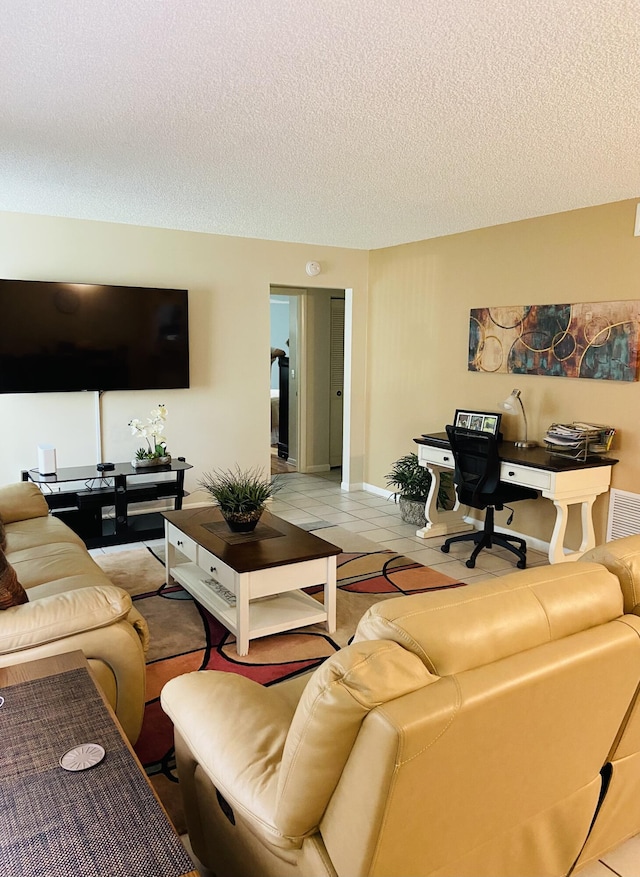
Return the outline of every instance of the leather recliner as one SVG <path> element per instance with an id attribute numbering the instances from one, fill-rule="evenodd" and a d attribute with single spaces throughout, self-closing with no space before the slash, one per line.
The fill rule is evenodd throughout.
<path id="1" fill-rule="evenodd" d="M 361 620 L 352 644 L 335 653 L 311 675 L 265 688 L 238 675 L 205 670 L 173 679 L 162 689 L 161 704 L 174 723 L 177 762 L 189 834 L 196 856 L 219 877 L 316 875 L 400 875 L 515 876 L 567 875 L 586 849 L 594 817 L 606 804 L 609 761 L 633 711 L 640 677 L 640 617 L 624 614 L 620 580 L 601 564 L 587 562 L 539 567 L 468 587 L 390 599 L 374 605 Z M 617 833 L 615 813 L 606 840 Z"/>
<path id="2" fill-rule="evenodd" d="M 640 832 L 640 715 L 640 697 L 636 697 L 609 755 L 605 772 L 607 788 L 586 845 L 582 852 L 578 863 L 580 867 L 600 858 L 622 842 Z M 622 589 L 625 613 L 640 614 L 640 536 L 630 536 L 607 543 L 590 550 L 580 558 L 580 562 L 596 562 L 603 565 L 618 578 Z"/>

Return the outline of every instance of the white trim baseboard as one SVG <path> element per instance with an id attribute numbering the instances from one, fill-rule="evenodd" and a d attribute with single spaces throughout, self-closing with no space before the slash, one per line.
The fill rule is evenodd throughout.
<path id="1" fill-rule="evenodd" d="M 394 492 L 368 483 L 363 483 L 359 489 L 362 489 L 366 491 L 383 497 L 388 498 L 392 496 Z"/>

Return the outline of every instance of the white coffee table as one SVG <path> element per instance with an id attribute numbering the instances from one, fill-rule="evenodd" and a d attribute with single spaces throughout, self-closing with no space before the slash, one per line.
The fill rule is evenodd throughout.
<path id="1" fill-rule="evenodd" d="M 238 656 L 248 655 L 250 640 L 303 626 L 325 622 L 329 633 L 336 630 L 336 558 L 342 549 L 265 511 L 253 535 L 232 534 L 216 507 L 164 512 L 167 582 L 176 581 L 228 629 L 235 634 Z M 301 590 L 313 586 L 323 586 L 324 602 L 320 602 Z"/>

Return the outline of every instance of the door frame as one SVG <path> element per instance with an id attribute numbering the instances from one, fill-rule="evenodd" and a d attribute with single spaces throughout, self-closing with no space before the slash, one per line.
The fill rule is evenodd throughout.
<path id="1" fill-rule="evenodd" d="M 296 466 L 298 472 L 305 473 L 307 466 L 307 453 L 308 441 L 306 419 L 300 415 L 306 403 L 307 366 L 307 328 L 308 320 L 307 307 L 308 303 L 307 290 L 316 291 L 325 290 L 329 293 L 338 289 L 344 292 L 345 307 L 344 330 L 344 375 L 343 398 L 342 453 L 342 470 L 341 487 L 345 490 L 349 489 L 352 468 L 351 449 L 351 417 L 352 395 L 351 388 L 353 368 L 353 290 L 349 288 L 335 287 L 294 287 L 281 284 L 271 283 L 269 287 L 269 295 L 285 295 L 298 298 L 297 341 L 296 383 L 297 387 L 296 404 L 297 410 L 296 423 L 297 451 Z"/>

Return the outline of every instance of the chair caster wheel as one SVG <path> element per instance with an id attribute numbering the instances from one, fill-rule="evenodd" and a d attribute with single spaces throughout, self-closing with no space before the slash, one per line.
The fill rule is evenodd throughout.
<path id="1" fill-rule="evenodd" d="M 517 563 L 517 567 L 520 569 L 525 569 L 526 567 L 526 560 L 519 560 Z"/>
<path id="2" fill-rule="evenodd" d="M 466 561 L 466 566 L 469 568 L 474 568 L 475 566 L 475 560 L 470 559 Z"/>
<path id="3" fill-rule="evenodd" d="M 441 551 L 444 553 L 449 553 L 450 549 L 450 547 L 449 545 L 443 544 L 441 547 Z"/>

